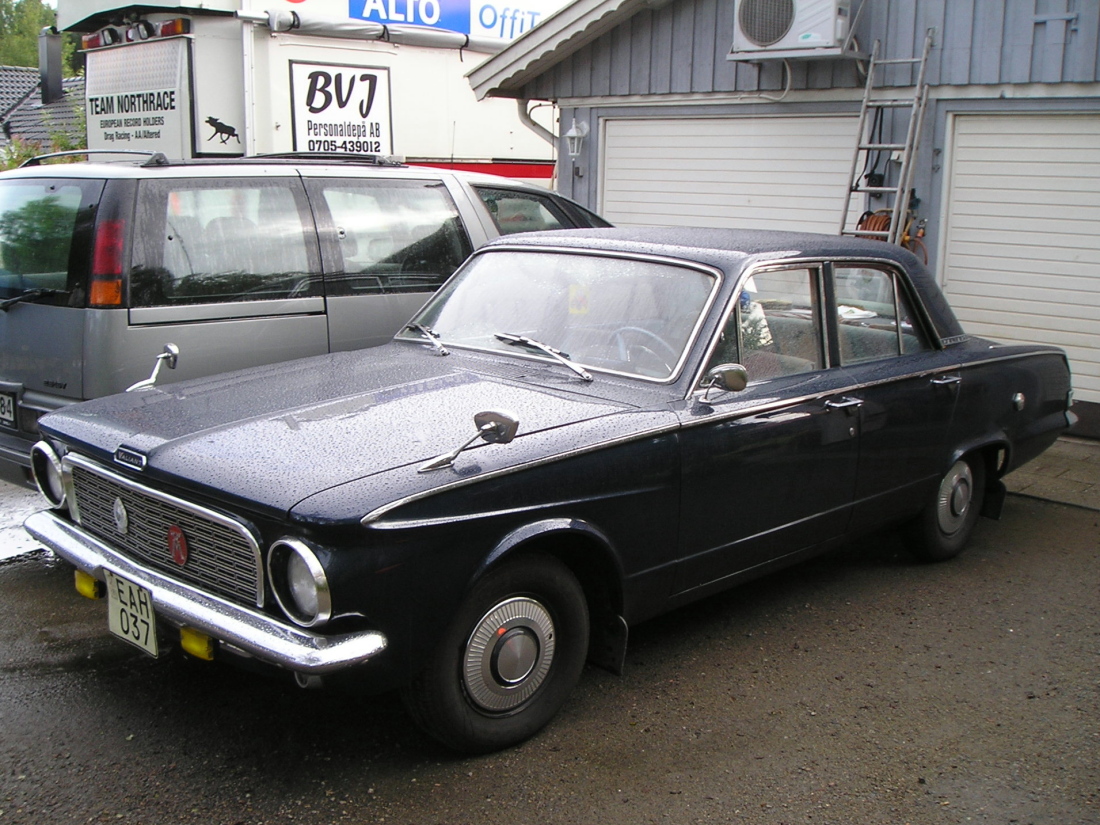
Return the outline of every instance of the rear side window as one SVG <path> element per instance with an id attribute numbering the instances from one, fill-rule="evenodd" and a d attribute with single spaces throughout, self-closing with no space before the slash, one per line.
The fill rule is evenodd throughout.
<path id="1" fill-rule="evenodd" d="M 549 195 L 543 196 L 538 194 L 515 190 L 480 187 L 475 188 L 485 205 L 501 235 L 506 235 L 530 231 L 555 230 L 573 226 L 574 222 L 568 218 Z"/>
<path id="2" fill-rule="evenodd" d="M 842 364 L 852 364 L 889 358 L 921 351 L 928 348 L 896 274 L 875 268 L 835 266 L 833 272 L 837 309 L 837 327 Z"/>
<path id="3" fill-rule="evenodd" d="M 47 179 L 9 179 L 0 183 L 0 299 L 12 298 L 30 290 L 47 290 L 46 294 L 36 299 L 38 303 L 61 305 L 83 305 L 87 266 L 87 246 L 95 208 L 103 187 L 103 181 Z"/>
<path id="4" fill-rule="evenodd" d="M 298 299 L 323 294 L 318 253 L 303 192 L 295 179 L 276 178 L 265 180 L 143 181 L 139 195 L 130 286 L 131 307 L 154 307 L 240 301 Z"/>
<path id="5" fill-rule="evenodd" d="M 349 295 L 434 291 L 450 276 L 473 250 L 452 199 L 441 181 L 419 181 L 375 179 L 310 180 L 311 197 L 327 209 L 335 236 L 332 261 L 326 263 L 327 295 Z"/>

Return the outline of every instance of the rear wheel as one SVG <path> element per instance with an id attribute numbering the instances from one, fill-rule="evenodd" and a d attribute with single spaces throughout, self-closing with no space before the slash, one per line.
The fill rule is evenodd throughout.
<path id="1" fill-rule="evenodd" d="M 588 611 L 582 588 L 569 570 L 550 557 L 532 556 L 507 563 L 476 583 L 423 671 L 404 693 L 405 708 L 424 731 L 454 750 L 472 753 L 491 751 L 514 745 L 530 737 L 551 720 L 565 702 L 576 683 L 586 660 L 589 629 Z"/>
<path id="2" fill-rule="evenodd" d="M 960 553 L 968 541 L 980 515 L 985 491 L 985 466 L 980 456 L 972 455 L 958 460 L 941 480 L 932 499 L 910 526 L 908 533 L 909 544 L 914 555 L 920 560 L 934 562 L 953 558 Z"/>

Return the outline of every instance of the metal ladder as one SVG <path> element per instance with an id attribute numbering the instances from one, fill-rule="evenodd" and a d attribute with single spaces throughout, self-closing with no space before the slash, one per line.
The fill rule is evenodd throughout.
<path id="1" fill-rule="evenodd" d="M 928 94 L 925 73 L 935 30 L 928 29 L 920 58 L 879 59 L 880 42 L 876 40 L 868 67 L 866 85 L 860 113 L 856 149 L 853 156 L 845 202 L 838 234 L 878 239 L 897 244 L 903 241 L 914 168 L 913 161 L 917 151 Z M 919 66 L 917 79 L 910 97 L 883 96 L 883 89 L 876 86 L 876 71 L 886 67 L 900 65 Z M 881 217 L 878 221 L 869 221 L 866 228 L 847 229 L 854 196 L 858 194 L 893 196 L 892 206 L 874 212 Z M 904 143 L 884 143 L 874 135 L 886 111 L 909 109 L 908 129 Z M 872 153 L 890 152 L 890 160 L 900 160 L 896 186 L 885 185 L 888 172 L 880 180 L 861 185 L 861 178 L 869 167 Z M 883 226 L 888 215 L 888 225 Z"/>

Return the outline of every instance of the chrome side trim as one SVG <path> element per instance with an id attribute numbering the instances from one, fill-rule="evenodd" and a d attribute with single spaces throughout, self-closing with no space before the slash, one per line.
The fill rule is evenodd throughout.
<path id="1" fill-rule="evenodd" d="M 267 663 L 305 674 L 321 674 L 368 661 L 386 648 L 387 638 L 375 630 L 325 637 L 277 621 L 261 613 L 222 600 L 161 576 L 134 563 L 76 526 L 48 511 L 42 511 L 29 517 L 23 524 L 27 531 L 58 555 L 82 570 L 102 580 L 107 570 L 150 590 L 157 615 L 177 625 L 192 627 Z"/>
<path id="2" fill-rule="evenodd" d="M 360 519 L 361 526 L 379 529 L 395 529 L 424 524 L 447 523 L 457 519 L 396 521 L 391 524 L 375 524 L 388 513 L 405 505 L 473 484 L 586 454 L 632 441 L 655 437 L 679 430 L 683 425 L 679 421 L 583 447 L 493 471 L 483 473 L 401 498 L 372 510 Z M 500 512 L 523 512 L 523 507 L 513 510 L 494 511 L 494 515 Z"/>
<path id="3" fill-rule="evenodd" d="M 72 467 L 77 466 L 90 473 L 105 478 L 138 494 L 190 512 L 199 517 L 208 520 L 240 535 L 248 545 L 257 574 L 257 587 L 254 601 L 259 608 L 264 606 L 264 569 L 259 541 L 252 531 L 242 522 L 191 502 L 137 483 L 75 453 L 68 453 L 62 459 L 63 481 L 72 514 L 77 523 L 81 522 L 72 476 Z"/>

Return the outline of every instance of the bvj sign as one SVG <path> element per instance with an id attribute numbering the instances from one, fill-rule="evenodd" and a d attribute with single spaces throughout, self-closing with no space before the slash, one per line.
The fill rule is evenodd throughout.
<path id="1" fill-rule="evenodd" d="M 392 154 L 392 126 L 389 70 L 385 68 L 299 62 L 290 61 L 294 150 L 301 152 L 320 152 L 334 154 Z"/>

